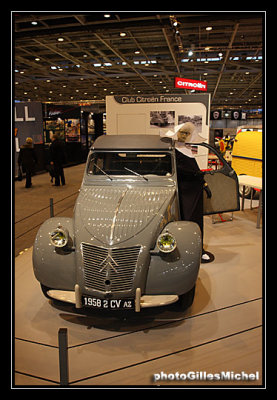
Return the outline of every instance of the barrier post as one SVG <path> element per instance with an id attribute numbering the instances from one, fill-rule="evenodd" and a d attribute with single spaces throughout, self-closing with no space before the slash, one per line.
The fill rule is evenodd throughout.
<path id="1" fill-rule="evenodd" d="M 67 386 L 68 384 L 68 341 L 67 328 L 60 328 L 58 332 L 59 355 L 59 359 L 60 379 L 60 385 L 63 386 Z"/>
<path id="2" fill-rule="evenodd" d="M 54 211 L 53 202 L 53 198 L 50 198 L 50 218 L 54 217 Z"/>

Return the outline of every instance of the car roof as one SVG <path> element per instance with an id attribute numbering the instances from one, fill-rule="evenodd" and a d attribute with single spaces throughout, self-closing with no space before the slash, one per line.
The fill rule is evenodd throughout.
<path id="1" fill-rule="evenodd" d="M 128 135 L 103 135 L 97 138 L 93 144 L 91 148 L 94 150 L 172 150 L 173 147 L 171 139 L 167 138 L 166 139 L 162 138 L 158 135 L 153 135 L 143 134 L 139 135 L 132 134 Z"/>

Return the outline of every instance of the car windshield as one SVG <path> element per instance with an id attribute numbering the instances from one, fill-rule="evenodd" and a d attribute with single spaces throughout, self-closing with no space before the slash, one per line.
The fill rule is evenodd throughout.
<path id="1" fill-rule="evenodd" d="M 144 175 L 151 174 L 161 176 L 170 176 L 172 172 L 171 154 L 164 152 L 93 152 L 89 159 L 87 173 L 90 175 L 102 175 L 107 174 L 108 176 L 115 175 L 139 175 L 143 178 Z"/>

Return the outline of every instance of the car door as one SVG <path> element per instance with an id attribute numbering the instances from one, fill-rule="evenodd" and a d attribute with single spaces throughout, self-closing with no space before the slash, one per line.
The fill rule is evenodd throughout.
<path id="1" fill-rule="evenodd" d="M 218 157 L 220 168 L 216 169 L 207 170 L 204 175 L 205 185 L 203 192 L 203 215 L 209 215 L 218 213 L 238 211 L 240 209 L 239 196 L 239 185 L 237 176 L 235 172 L 219 152 L 207 143 L 201 143 L 200 145 L 206 147 Z"/>

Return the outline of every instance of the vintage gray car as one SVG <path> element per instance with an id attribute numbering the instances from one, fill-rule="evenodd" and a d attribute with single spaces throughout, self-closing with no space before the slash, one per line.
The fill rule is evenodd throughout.
<path id="1" fill-rule="evenodd" d="M 34 273 L 46 297 L 74 304 L 76 308 L 88 307 L 97 309 L 118 310 L 134 310 L 138 312 L 143 308 L 170 304 L 179 300 L 181 307 L 186 308 L 192 304 L 199 270 L 202 248 L 201 233 L 198 225 L 192 222 L 179 220 L 178 188 L 177 181 L 174 142 L 169 139 L 161 139 L 156 135 L 103 135 L 96 140 L 89 152 L 80 192 L 75 205 L 73 218 L 53 217 L 45 221 L 38 231 L 33 248 L 33 263 Z M 207 171 L 205 178 L 213 194 L 203 200 L 208 214 L 238 209 L 238 184 L 236 175 L 229 165 L 222 158 L 223 168 L 217 171 Z"/>

